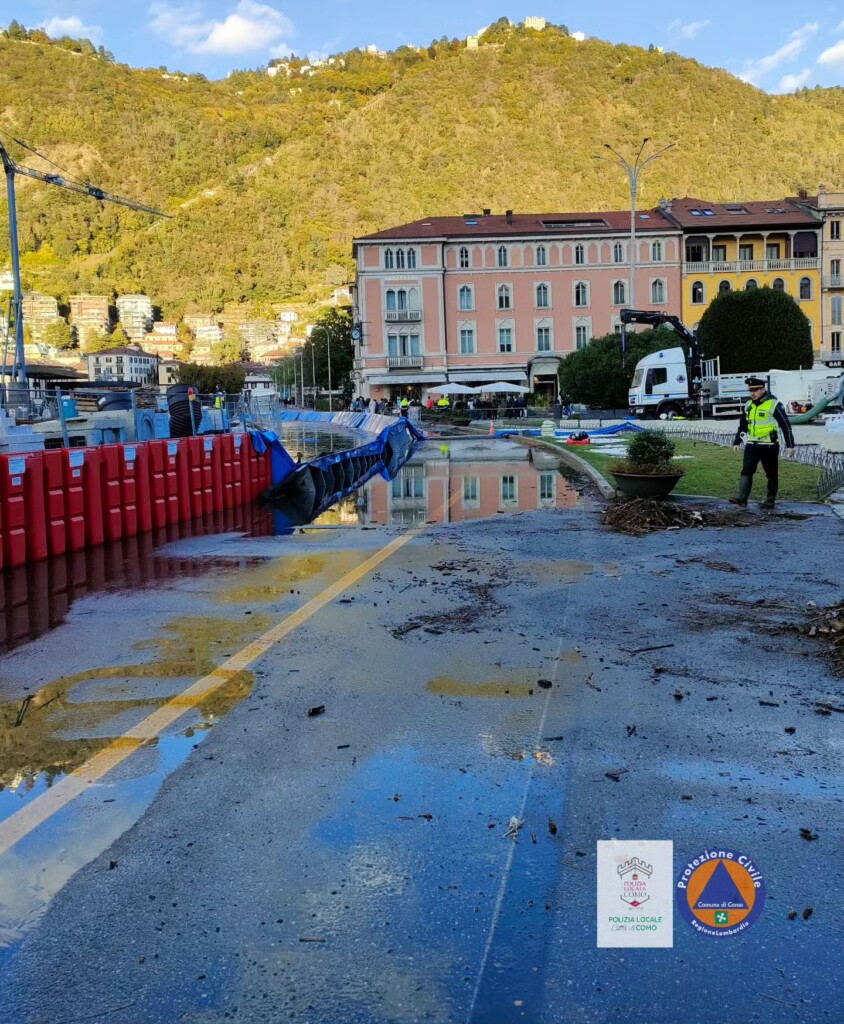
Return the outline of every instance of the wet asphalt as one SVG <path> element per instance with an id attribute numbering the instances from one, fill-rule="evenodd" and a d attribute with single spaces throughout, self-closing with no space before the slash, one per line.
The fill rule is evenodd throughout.
<path id="1" fill-rule="evenodd" d="M 802 521 L 758 517 L 751 528 L 672 532 L 628 539 L 600 527 L 600 502 L 585 492 L 575 507 L 428 528 L 261 658 L 244 690 L 138 753 L 0 860 L 0 896 L 21 905 L 0 963 L 0 1019 L 4 1024 L 277 1022 L 383 1022 L 711 1024 L 722 1021 L 815 1022 L 841 1020 L 843 714 L 817 714 L 818 700 L 842 705 L 842 683 L 828 672 L 815 641 L 778 628 L 802 617 L 805 604 L 841 601 L 843 525 L 824 507 Z M 118 696 L 120 666 L 161 657 L 160 672 L 135 672 L 153 698 L 190 672 L 163 640 L 187 642 L 197 671 L 243 644 L 398 534 L 394 530 L 337 529 L 269 539 L 231 534 L 181 541 L 168 556 L 217 560 L 213 571 L 142 591 L 100 594 L 76 605 L 64 626 L 0 660 L 6 698 L 101 665 L 88 716 Z M 719 942 L 698 935 L 675 914 L 673 949 L 596 949 L 596 839 L 673 839 L 676 866 L 711 844 L 747 852 L 764 870 L 769 895 L 762 919 L 741 937 Z M 134 704 L 117 709 L 127 727 L 140 713 Z M 504 836 L 511 816 L 524 822 L 515 840 Z M 111 713 L 100 731 L 116 734 Z"/>

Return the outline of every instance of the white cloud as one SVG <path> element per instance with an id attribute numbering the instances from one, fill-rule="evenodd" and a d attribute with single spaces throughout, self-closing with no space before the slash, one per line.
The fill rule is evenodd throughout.
<path id="1" fill-rule="evenodd" d="M 818 64 L 831 67 L 838 67 L 844 64 L 844 40 L 841 40 L 821 53 L 817 60 Z"/>
<path id="2" fill-rule="evenodd" d="M 681 19 L 675 19 L 668 27 L 669 32 L 677 34 L 686 39 L 692 39 L 703 29 L 710 26 L 711 22 L 707 20 L 698 21 L 689 23 L 683 23 Z"/>
<path id="3" fill-rule="evenodd" d="M 820 27 L 819 22 L 812 22 L 804 25 L 793 32 L 786 43 L 776 51 L 755 61 L 750 61 L 738 77 L 747 82 L 754 85 L 759 85 L 762 79 L 785 63 L 793 61 L 802 53 L 809 39 L 817 33 Z"/>
<path id="4" fill-rule="evenodd" d="M 794 74 L 787 74 L 783 76 L 778 85 L 776 92 L 781 93 L 785 93 L 792 92 L 808 83 L 812 75 L 812 68 L 805 68 L 801 72 Z"/>
<path id="5" fill-rule="evenodd" d="M 86 38 L 95 43 L 102 43 L 103 31 L 99 25 L 85 25 L 77 15 L 66 18 L 52 17 L 42 28 L 50 37 L 55 38 L 66 36 L 73 38 Z"/>
<path id="6" fill-rule="evenodd" d="M 585 33 L 581 31 L 576 31 L 571 34 L 573 39 L 577 41 L 585 41 L 586 37 Z"/>
<path id="7" fill-rule="evenodd" d="M 239 0 L 233 11 L 222 20 L 206 20 L 199 2 L 182 7 L 160 2 L 153 3 L 150 8 L 152 31 L 174 46 L 194 53 L 229 56 L 268 51 L 274 56 L 285 56 L 291 52 L 285 40 L 294 35 L 294 27 L 289 18 L 272 6 L 252 0 Z"/>

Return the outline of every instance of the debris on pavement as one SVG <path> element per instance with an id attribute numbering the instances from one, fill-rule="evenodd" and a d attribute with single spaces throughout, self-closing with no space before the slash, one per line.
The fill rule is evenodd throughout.
<path id="1" fill-rule="evenodd" d="M 752 519 L 745 513 L 694 508 L 685 504 L 649 499 L 614 500 L 602 516 L 603 524 L 618 532 L 633 536 L 641 536 L 657 531 L 681 528 L 735 526 L 751 526 Z"/>
<path id="2" fill-rule="evenodd" d="M 628 772 L 628 769 L 624 768 L 614 769 L 606 772 L 605 776 L 616 782 L 620 782 L 620 776 Z"/>
<path id="3" fill-rule="evenodd" d="M 807 841 L 813 841 L 818 839 L 818 834 L 814 833 L 810 828 L 801 828 L 800 831 L 801 838 Z"/>
<path id="4" fill-rule="evenodd" d="M 307 717 L 316 717 L 323 714 L 326 709 L 325 705 L 319 705 L 310 708 L 307 713 Z"/>
<path id="5" fill-rule="evenodd" d="M 807 602 L 806 611 L 810 618 L 808 624 L 794 627 L 801 633 L 826 642 L 829 646 L 825 654 L 835 675 L 844 677 L 844 602 L 826 607 L 818 607 L 815 602 Z M 844 710 L 829 705 L 829 710 Z"/>
<path id="6" fill-rule="evenodd" d="M 508 827 L 504 834 L 504 837 L 509 838 L 516 838 L 520 829 L 524 826 L 524 820 L 514 816 L 509 819 Z"/>
<path id="7" fill-rule="evenodd" d="M 558 828 L 554 820 L 549 818 L 548 821 L 548 830 L 551 835 L 556 835 L 558 831 Z"/>
<path id="8" fill-rule="evenodd" d="M 553 685 L 551 680 L 545 679 L 540 679 L 536 682 L 538 686 L 543 689 L 550 689 Z"/>

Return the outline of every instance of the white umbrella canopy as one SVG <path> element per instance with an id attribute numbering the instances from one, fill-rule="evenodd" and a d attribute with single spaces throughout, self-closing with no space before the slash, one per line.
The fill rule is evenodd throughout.
<path id="1" fill-rule="evenodd" d="M 529 388 L 515 384 L 504 382 L 498 382 L 494 383 L 481 385 L 474 389 L 475 393 L 514 393 L 525 394 L 529 392 Z"/>
<path id="2" fill-rule="evenodd" d="M 474 394 L 476 389 L 457 383 L 450 383 L 439 386 L 435 386 L 429 387 L 429 391 L 435 393 L 443 395 L 455 394 Z"/>

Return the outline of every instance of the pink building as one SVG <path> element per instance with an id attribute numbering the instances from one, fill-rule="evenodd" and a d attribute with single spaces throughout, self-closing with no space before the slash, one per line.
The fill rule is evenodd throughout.
<path id="1" fill-rule="evenodd" d="M 630 212 L 492 215 L 487 209 L 482 214 L 426 219 L 356 239 L 353 246 L 357 267 L 354 300 L 363 335 L 356 344 L 355 375 L 357 392 L 378 398 L 414 394 L 423 399 L 436 385 L 451 381 L 475 386 L 499 380 L 518 383 L 552 400 L 556 396 L 558 362 L 568 353 L 617 328 L 622 306 L 681 312 L 681 231 L 657 209 L 637 213 L 635 295 L 630 295 Z"/>

